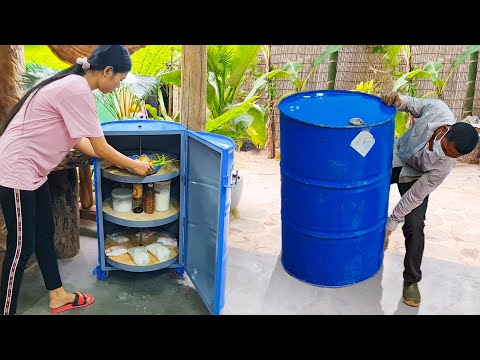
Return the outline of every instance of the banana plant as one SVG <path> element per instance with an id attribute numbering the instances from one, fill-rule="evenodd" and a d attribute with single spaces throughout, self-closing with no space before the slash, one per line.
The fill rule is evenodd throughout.
<path id="1" fill-rule="evenodd" d="M 249 139 L 256 147 L 264 147 L 267 138 L 265 114 L 260 106 L 256 104 L 258 97 L 255 93 L 266 84 L 265 77 L 256 81 L 248 96 L 239 103 L 235 102 L 238 96 L 244 76 L 249 67 L 260 51 L 262 45 L 208 45 L 207 50 L 207 116 L 206 131 L 221 134 L 232 138 L 241 147 L 243 139 Z M 174 84 L 181 87 L 181 70 L 175 70 L 161 75 L 161 81 L 166 84 Z"/>
<path id="2" fill-rule="evenodd" d="M 427 78 L 431 80 L 436 90 L 424 94 L 419 97 L 427 97 L 435 94 L 438 98 L 443 100 L 443 94 L 448 81 L 460 65 L 465 63 L 466 59 L 472 54 L 480 50 L 480 45 L 468 45 L 460 55 L 455 58 L 445 79 L 441 79 L 440 75 L 443 65 L 441 61 L 429 61 L 424 65 L 422 69 L 418 68 L 404 74 L 396 80 L 393 86 L 393 91 L 400 91 L 412 80 L 416 80 L 424 78 Z"/>
<path id="3" fill-rule="evenodd" d="M 314 59 L 311 64 L 309 71 L 304 79 L 300 78 L 300 73 L 303 65 L 301 61 L 288 61 L 286 65 L 281 70 L 289 74 L 289 78 L 293 85 L 295 90 L 285 94 L 280 98 L 283 98 L 297 92 L 304 91 L 311 75 L 313 74 L 320 64 L 324 64 L 326 60 L 332 57 L 333 60 L 335 60 L 335 53 L 339 54 L 338 53 L 341 49 L 343 45 L 326 45 L 323 49 L 321 54 Z"/>

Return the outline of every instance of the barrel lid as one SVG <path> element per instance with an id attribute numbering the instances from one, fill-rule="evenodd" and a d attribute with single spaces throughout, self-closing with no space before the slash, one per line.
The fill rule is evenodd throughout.
<path id="1" fill-rule="evenodd" d="M 381 124 L 394 119 L 396 112 L 395 106 L 386 106 L 377 96 L 356 91 L 340 90 L 315 90 L 296 93 L 282 99 L 278 106 L 280 113 L 294 119 L 311 125 L 336 128 L 359 127 L 369 127 Z"/>
<path id="2" fill-rule="evenodd" d="M 169 121 L 149 120 L 116 120 L 118 121 L 106 122 L 101 124 L 104 133 L 108 136 L 110 132 L 126 132 L 124 133 L 133 132 L 163 131 L 181 131 L 186 129 L 186 126 L 182 124 Z"/>
<path id="3" fill-rule="evenodd" d="M 132 189 L 128 188 L 116 188 L 111 191 L 112 197 L 119 199 L 127 199 L 132 197 Z"/>

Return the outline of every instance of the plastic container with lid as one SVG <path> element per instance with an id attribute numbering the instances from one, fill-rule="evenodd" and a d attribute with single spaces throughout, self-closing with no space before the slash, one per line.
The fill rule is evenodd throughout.
<path id="1" fill-rule="evenodd" d="M 111 191 L 112 199 L 112 209 L 117 212 L 127 212 L 132 211 L 132 198 L 133 194 L 132 189 L 128 188 L 116 188 Z"/>
<path id="2" fill-rule="evenodd" d="M 168 180 L 166 181 L 162 181 L 154 183 L 155 197 L 155 211 L 162 212 L 160 211 L 165 211 L 169 210 L 170 202 L 170 188 L 171 182 L 172 181 Z"/>

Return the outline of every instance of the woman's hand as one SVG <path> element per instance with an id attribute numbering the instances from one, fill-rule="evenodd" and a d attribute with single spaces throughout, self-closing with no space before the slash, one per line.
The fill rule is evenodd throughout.
<path id="1" fill-rule="evenodd" d="M 138 160 L 134 160 L 135 164 L 131 169 L 133 171 L 137 174 L 141 176 L 146 176 L 150 174 L 153 169 L 153 167 L 149 162 Z"/>

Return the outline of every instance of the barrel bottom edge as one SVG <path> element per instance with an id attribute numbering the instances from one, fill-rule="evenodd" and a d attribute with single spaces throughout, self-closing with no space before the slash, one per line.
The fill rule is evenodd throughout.
<path id="1" fill-rule="evenodd" d="M 383 266 L 383 261 L 377 271 L 375 272 L 371 275 L 363 279 L 349 283 L 339 284 L 326 284 L 314 283 L 300 278 L 290 271 L 288 269 L 284 264 L 283 262 L 283 258 L 281 255 L 281 263 L 283 268 L 287 274 L 288 274 L 294 278 L 306 284 L 324 288 L 339 288 L 351 286 L 359 284 L 367 281 L 374 277 L 382 270 Z"/>

